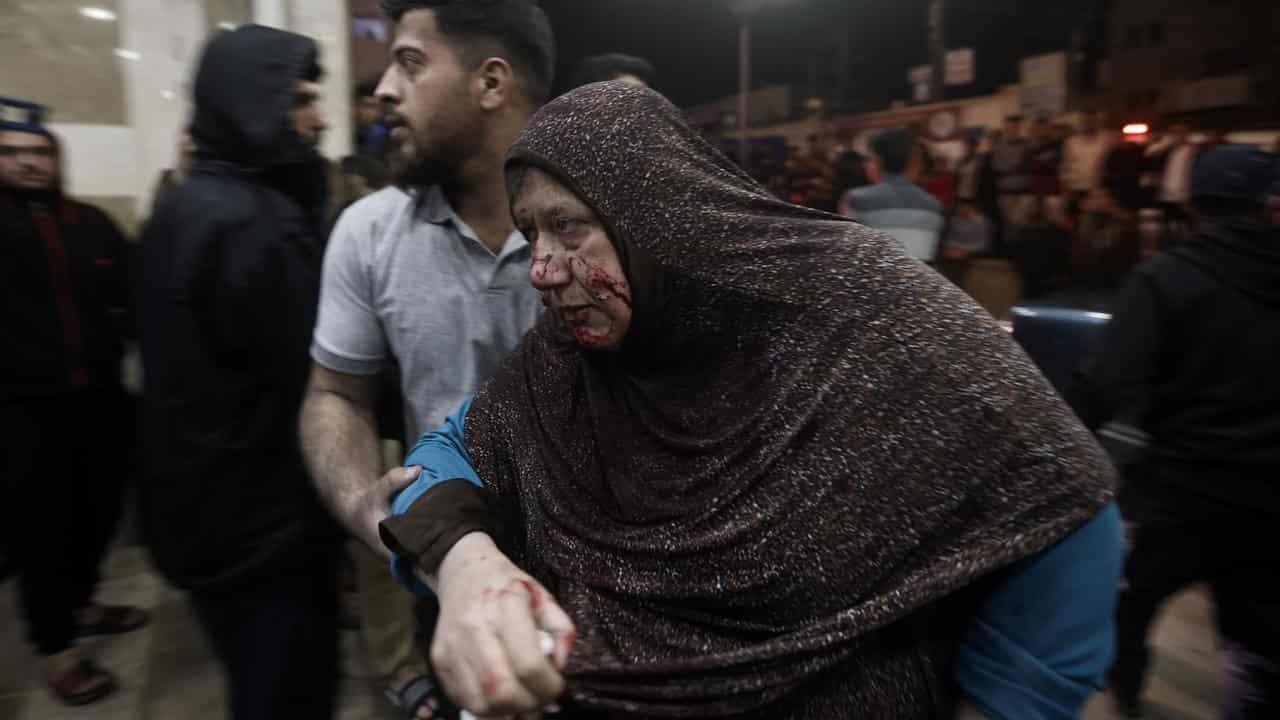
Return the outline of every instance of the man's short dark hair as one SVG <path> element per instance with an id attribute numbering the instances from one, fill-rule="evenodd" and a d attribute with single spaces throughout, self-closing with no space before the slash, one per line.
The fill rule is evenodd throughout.
<path id="1" fill-rule="evenodd" d="M 572 76 L 572 87 L 576 88 L 587 84 L 612 80 L 625 75 L 634 76 L 648 85 L 653 85 L 656 75 L 656 70 L 652 63 L 640 57 L 619 53 L 608 53 L 591 56 L 581 61 L 577 66 Z"/>
<path id="2" fill-rule="evenodd" d="M 901 174 L 905 172 L 909 163 L 914 144 L 913 136 L 908 130 L 901 128 L 891 128 L 875 133 L 870 142 L 871 148 L 886 172 L 893 174 Z"/>
<path id="3" fill-rule="evenodd" d="M 550 23 L 544 11 L 532 0 L 382 0 L 382 10 L 397 24 L 405 14 L 417 10 L 428 10 L 433 12 L 441 32 L 453 41 L 465 61 L 475 66 L 491 55 L 495 43 L 505 54 L 505 58 L 520 75 L 528 96 L 537 105 L 549 99 L 554 78 L 555 55 L 554 38 Z"/>

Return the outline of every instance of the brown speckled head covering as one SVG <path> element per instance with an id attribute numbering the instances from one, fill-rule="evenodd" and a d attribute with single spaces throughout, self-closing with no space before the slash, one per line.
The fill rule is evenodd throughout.
<path id="1" fill-rule="evenodd" d="M 661 95 L 617 82 L 583 87 L 543 107 L 511 151 L 511 164 L 543 167 L 597 209 L 631 268 L 639 333 L 616 354 L 588 353 L 567 342 L 548 316 L 477 396 L 466 420 L 466 445 L 480 477 L 497 495 L 510 530 L 503 547 L 552 591 L 577 623 L 580 634 L 568 667 L 571 706 L 616 717 L 924 718 L 948 703 L 949 655 L 965 616 L 947 612 L 961 588 L 1066 536 L 1111 498 L 1113 475 L 1103 453 L 1010 338 L 969 299 L 880 234 L 852 222 L 776 200 L 701 139 Z M 637 256 L 652 266 L 647 281 L 634 277 Z"/>

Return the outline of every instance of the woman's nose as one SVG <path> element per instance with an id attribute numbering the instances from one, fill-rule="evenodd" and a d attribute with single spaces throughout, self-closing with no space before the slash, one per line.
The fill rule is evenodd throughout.
<path id="1" fill-rule="evenodd" d="M 561 286 L 568 283 L 570 279 L 568 264 L 562 256 L 549 253 L 544 255 L 534 257 L 530 270 L 530 282 L 536 289 L 549 289 Z"/>

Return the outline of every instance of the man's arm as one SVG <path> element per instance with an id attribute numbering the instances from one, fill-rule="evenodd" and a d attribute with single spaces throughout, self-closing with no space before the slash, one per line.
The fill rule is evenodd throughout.
<path id="1" fill-rule="evenodd" d="M 379 539 L 378 524 L 389 515 L 389 498 L 414 481 L 418 473 L 417 468 L 396 468 L 384 474 L 375 417 L 377 393 L 377 375 L 364 376 L 336 372 L 314 364 L 300 415 L 300 433 L 303 455 L 311 476 L 320 494 L 335 515 L 355 536 L 389 559 L 390 552 Z"/>
<path id="2" fill-rule="evenodd" d="M 379 377 L 391 355 L 381 320 L 374 306 L 374 282 L 368 260 L 372 252 L 367 243 L 375 231 L 366 209 L 361 212 L 346 211 L 336 225 L 325 254 L 320 304 L 310 352 L 314 361 L 300 417 L 300 437 L 304 458 L 316 487 L 335 515 L 355 536 L 389 559 L 391 555 L 378 539 L 377 524 L 388 515 L 389 497 L 413 480 L 414 474 L 401 467 L 384 474 L 376 417 Z"/>

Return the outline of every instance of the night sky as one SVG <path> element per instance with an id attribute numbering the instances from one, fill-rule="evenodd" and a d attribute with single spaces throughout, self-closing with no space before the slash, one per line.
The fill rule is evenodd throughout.
<path id="1" fill-rule="evenodd" d="M 654 62 L 658 70 L 658 88 L 678 104 L 687 107 L 734 93 L 737 88 L 737 20 L 730 9 L 734 0 L 541 0 L 555 27 L 560 54 L 559 79 L 565 83 L 577 61 L 591 54 L 614 51 L 644 56 Z M 816 44 L 835 42 L 836 33 L 847 32 L 852 40 L 852 89 L 849 100 L 860 109 L 884 108 L 892 99 L 907 99 L 909 92 L 906 76 L 909 67 L 927 63 L 926 0 L 774 0 L 783 7 L 766 8 L 754 21 L 753 87 L 784 81 L 806 86 L 810 68 L 810 49 Z M 1088 1 L 951 0 L 946 20 L 949 47 L 977 47 L 979 82 L 967 94 L 990 91 L 1000 84 L 1017 81 L 1017 60 L 1022 56 L 1064 48 Z"/>

